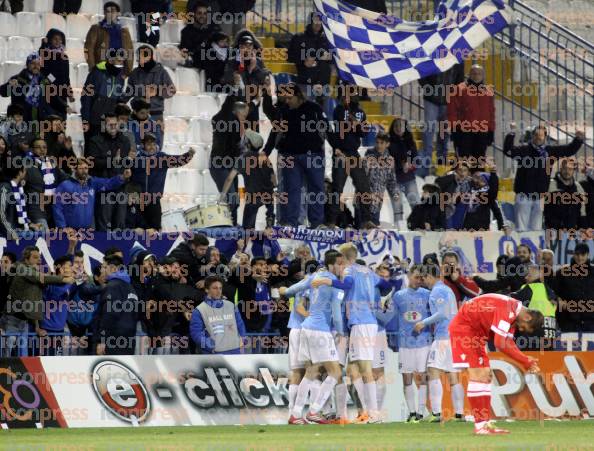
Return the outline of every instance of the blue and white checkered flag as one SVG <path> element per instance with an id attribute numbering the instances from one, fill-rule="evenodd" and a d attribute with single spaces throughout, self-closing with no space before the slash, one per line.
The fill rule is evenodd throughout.
<path id="1" fill-rule="evenodd" d="M 313 0 L 321 16 L 326 35 L 334 50 L 334 57 L 341 79 L 348 83 L 367 88 L 390 89 L 432 74 L 443 72 L 467 58 L 471 52 L 487 39 L 507 26 L 511 22 L 512 12 L 503 0 L 442 0 L 434 20 L 421 22 L 408 22 L 395 17 L 362 9 L 340 0 Z"/>

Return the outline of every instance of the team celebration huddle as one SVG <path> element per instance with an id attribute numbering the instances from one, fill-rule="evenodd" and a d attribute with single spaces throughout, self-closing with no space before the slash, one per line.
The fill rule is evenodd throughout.
<path id="1" fill-rule="evenodd" d="M 441 267 L 430 254 L 423 259 L 423 263 L 409 268 L 407 274 L 394 274 L 394 266 L 389 255 L 373 270 L 358 258 L 357 246 L 347 243 L 325 253 L 322 267 L 308 266 L 303 280 L 287 288 L 281 288 L 281 295 L 295 298 L 289 324 L 289 424 L 298 425 L 311 423 L 324 424 L 377 423 L 383 422 L 387 378 L 383 371 L 388 348 L 387 331 L 397 337 L 399 370 L 402 375 L 409 423 L 426 421 L 439 424 L 442 420 L 442 373 L 448 376 L 455 421 L 466 421 L 464 414 L 464 390 L 459 377 L 461 371 L 468 371 L 467 397 L 471 407 L 475 435 L 508 434 L 507 430 L 495 426 L 491 419 L 491 373 L 486 343 L 493 340 L 496 348 L 520 364 L 530 373 L 539 373 L 538 361 L 520 352 L 514 341 L 514 332 L 538 336 L 544 322 L 543 313 L 525 308 L 521 302 L 509 296 L 497 294 L 466 296 L 460 304 L 450 282 L 457 269 L 449 260 L 457 261 L 456 253 L 445 253 Z M 355 419 L 350 419 L 347 411 L 348 393 L 347 383 L 352 385 L 351 393 L 359 413 Z M 431 405 L 427 409 L 427 396 Z"/>

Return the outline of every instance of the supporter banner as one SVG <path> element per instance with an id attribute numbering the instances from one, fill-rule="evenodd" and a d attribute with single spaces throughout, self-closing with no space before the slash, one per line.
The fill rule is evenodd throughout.
<path id="1" fill-rule="evenodd" d="M 543 232 L 521 233 L 513 233 L 508 236 L 500 232 L 401 232 L 393 230 L 351 231 L 314 230 L 303 228 L 276 228 L 273 235 L 284 246 L 293 248 L 300 244 L 308 243 L 315 258 L 323 259 L 323 254 L 332 247 L 347 241 L 356 243 L 364 260 L 369 263 L 375 263 L 388 253 L 404 259 L 408 258 L 415 263 L 420 263 L 424 254 L 441 253 L 448 249 L 456 250 L 460 256 L 466 272 L 494 273 L 496 258 L 503 253 L 513 254 L 518 244 L 526 244 L 535 252 L 545 247 L 545 237 Z M 79 247 L 86 255 L 86 265 L 89 270 L 93 261 L 101 261 L 104 253 L 108 248 L 117 247 L 124 253 L 124 258 L 128 260 L 132 250 L 141 246 L 149 249 L 158 256 L 165 255 L 178 245 L 189 234 L 169 233 L 154 235 L 138 235 L 131 231 L 116 231 L 107 233 L 93 232 L 80 232 Z M 54 258 L 66 254 L 68 247 L 68 240 L 65 234 L 36 235 L 32 234 L 16 242 L 0 238 L 0 256 L 6 249 L 20 255 L 25 246 L 35 245 L 40 248 L 44 261 L 52 268 Z M 567 235 L 549 241 L 549 247 L 555 252 L 557 264 L 569 263 L 577 242 L 587 242 L 594 256 L 594 243 L 593 239 L 577 240 Z M 233 228 L 203 230 L 215 244 L 215 239 L 221 241 L 243 239 L 243 232 Z"/>
<path id="2" fill-rule="evenodd" d="M 27 427 L 105 427 L 194 425 L 286 424 L 288 416 L 288 364 L 286 355 L 242 355 L 238 356 L 192 356 L 42 357 L 0 360 L 0 426 L 4 428 Z M 530 354 L 539 359 L 541 374 L 528 375 L 514 362 L 497 352 L 490 355 L 495 376 L 493 384 L 492 410 L 497 417 L 519 419 L 594 418 L 594 354 L 585 352 L 547 352 Z M 388 351 L 386 363 L 387 396 L 384 405 L 388 421 L 403 421 L 407 415 L 403 393 L 402 380 L 398 372 L 398 354 Z M 444 416 L 449 418 L 452 414 L 448 384 L 444 383 Z M 355 408 L 350 402 L 350 416 L 356 416 Z M 468 402 L 465 413 L 470 414 Z"/>

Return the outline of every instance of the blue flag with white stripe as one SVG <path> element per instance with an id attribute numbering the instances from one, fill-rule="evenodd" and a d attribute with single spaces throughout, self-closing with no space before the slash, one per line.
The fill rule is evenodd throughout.
<path id="1" fill-rule="evenodd" d="M 334 57 L 341 80 L 365 88 L 387 89 L 397 87 L 426 76 L 442 72 L 467 59 L 470 53 L 490 37 L 509 25 L 513 13 L 503 0 L 442 0 L 433 21 L 410 22 L 388 15 L 369 11 L 340 0 L 313 0 L 321 17 L 326 35 L 334 50 Z"/>

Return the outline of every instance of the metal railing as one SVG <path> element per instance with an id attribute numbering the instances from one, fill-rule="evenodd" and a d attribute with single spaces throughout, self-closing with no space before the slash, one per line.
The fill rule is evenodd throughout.
<path id="1" fill-rule="evenodd" d="M 592 138 L 594 127 L 594 45 L 519 0 L 508 0 L 515 14 L 511 26 L 498 33 L 481 47 L 482 53 L 477 51 L 474 62 L 481 62 L 481 55 L 487 56 L 484 62 L 488 82 L 496 87 L 497 130 L 494 148 L 500 150 L 509 122 L 515 121 L 520 129 L 529 127 L 541 122 L 548 122 L 551 139 L 564 142 L 574 137 L 576 129 L 586 129 L 587 141 L 581 155 L 590 158 L 594 157 Z M 257 3 L 252 23 L 266 32 L 266 36 L 273 36 L 284 42 L 293 34 L 303 30 L 314 7 L 312 0 L 264 0 Z M 423 121 L 423 104 L 417 83 L 413 82 L 396 89 L 391 100 L 385 102 L 385 111 L 389 114 L 403 115 L 411 121 Z M 437 0 L 387 0 L 388 13 L 406 20 L 417 21 L 432 19 Z M 511 160 L 496 152 L 499 167 L 505 171 L 513 168 Z"/>

